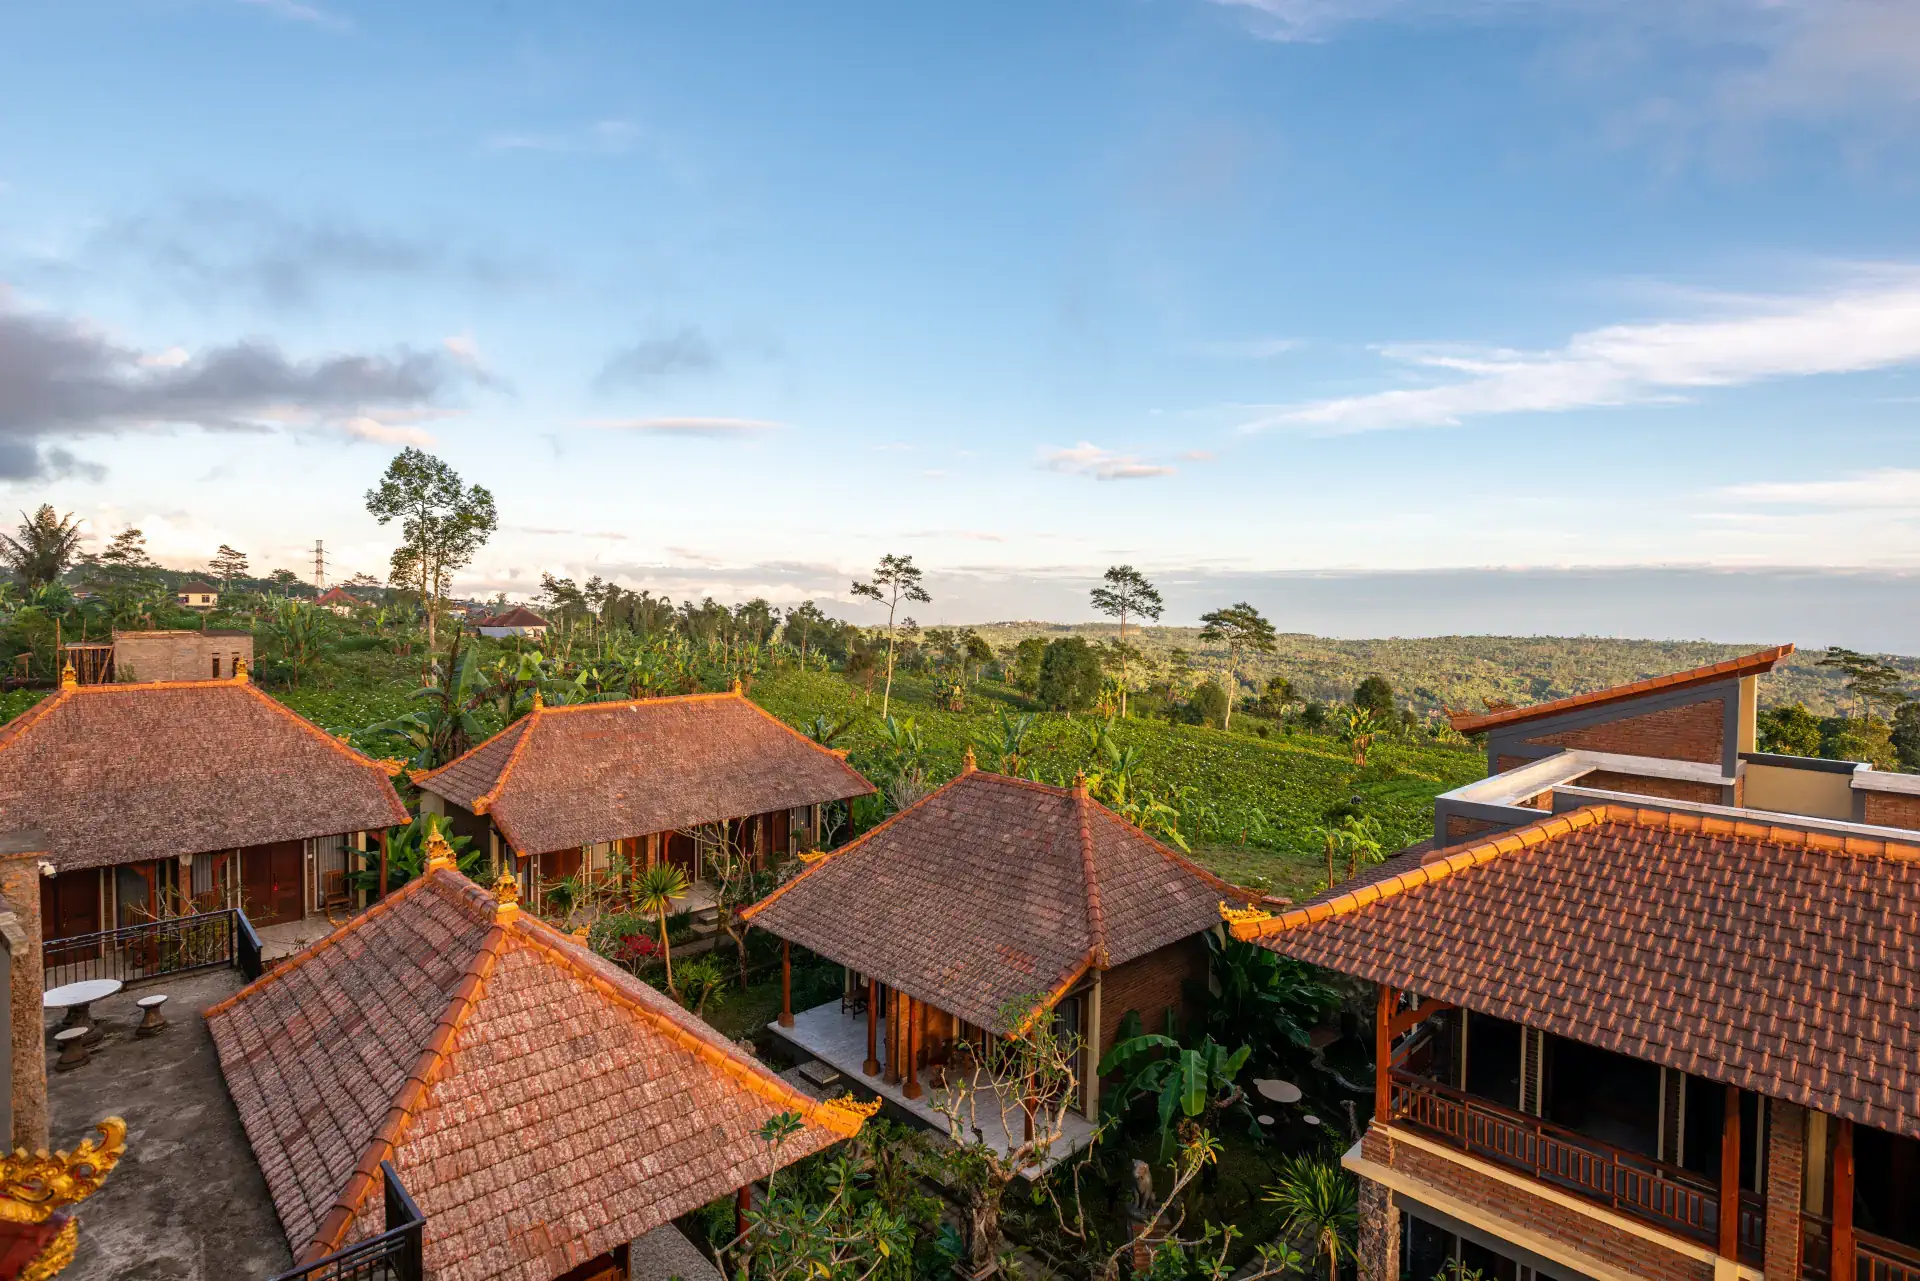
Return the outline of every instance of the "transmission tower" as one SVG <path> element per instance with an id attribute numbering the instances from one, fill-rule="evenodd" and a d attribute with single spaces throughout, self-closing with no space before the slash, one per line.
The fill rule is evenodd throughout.
<path id="1" fill-rule="evenodd" d="M 314 550 L 314 585 L 317 592 L 325 590 L 325 573 L 326 567 L 323 540 L 316 539 Z"/>

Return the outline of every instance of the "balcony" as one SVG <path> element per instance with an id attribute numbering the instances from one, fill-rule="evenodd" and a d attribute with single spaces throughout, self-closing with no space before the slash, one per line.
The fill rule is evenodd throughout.
<path id="1" fill-rule="evenodd" d="M 262 943 L 243 911 L 231 908 L 186 916 L 168 917 L 116 929 L 45 941 L 42 948 L 43 985 L 46 990 L 84 980 L 113 979 L 129 986 L 154 979 L 220 967 L 234 967 L 249 981 L 263 972 Z"/>
<path id="2" fill-rule="evenodd" d="M 1466 1154 L 1522 1174 L 1608 1210 L 1711 1249 L 1717 1247 L 1720 1216 L 1720 1189 L 1689 1171 L 1633 1153 L 1443 1085 L 1397 1067 L 1389 1079 L 1392 1123 L 1435 1139 Z M 1764 1203 L 1755 1193 L 1741 1193 L 1737 1239 L 1741 1261 L 1759 1267 L 1764 1249 Z M 1920 1274 L 1875 1274 L 1869 1281 L 1920 1281 Z"/>
<path id="3" fill-rule="evenodd" d="M 1853 1242 L 1854 1276 L 1847 1281 L 1920 1281 L 1920 1250 L 1854 1228 L 1852 1232 Z M 1831 1220 L 1825 1215 L 1802 1214 L 1802 1281 L 1830 1281 L 1832 1250 Z"/>

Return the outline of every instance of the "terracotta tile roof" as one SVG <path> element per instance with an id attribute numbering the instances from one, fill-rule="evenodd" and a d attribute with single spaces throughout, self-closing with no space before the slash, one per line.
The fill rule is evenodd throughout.
<path id="1" fill-rule="evenodd" d="M 1769 672 L 1796 649 L 1791 643 L 1685 671 L 1645 679 L 1605 689 L 1578 694 L 1534 705 L 1481 713 L 1449 712 L 1450 723 L 1456 731 L 1465 734 L 1481 732 L 1498 726 L 1521 723 L 1591 706 L 1603 705 L 1652 693 Z"/>
<path id="2" fill-rule="evenodd" d="M 471 811 L 488 813 L 517 851 L 538 853 L 690 827 L 698 824 L 867 794 L 873 787 L 836 754 L 798 734 L 736 692 L 553 707 L 537 709 L 441 769 L 415 778 L 417 785 Z"/>
<path id="3" fill-rule="evenodd" d="M 64 870 L 385 827 L 410 819 L 390 781 L 391 766 L 369 760 L 242 679 L 194 682 L 90 685 L 64 689 L 0 728 L 0 832 L 41 827 L 49 836 L 51 861 Z"/>
<path id="4" fill-rule="evenodd" d="M 818 862 L 747 911 L 755 924 L 982 1027 L 999 1027 L 1007 1004 L 1062 993 L 1088 968 L 1116 966 L 1216 925 L 1222 898 L 1244 903 L 1259 897 L 1216 878 L 1081 794 L 974 769 Z"/>
<path id="5" fill-rule="evenodd" d="M 336 604 L 359 605 L 361 600 L 339 587 L 335 587 L 318 596 L 314 602 L 317 605 L 331 605 Z"/>
<path id="6" fill-rule="evenodd" d="M 175 595 L 190 594 L 218 594 L 219 588 L 200 580 L 193 580 L 183 584 L 175 590 Z"/>
<path id="7" fill-rule="evenodd" d="M 435 869 L 206 1015 L 228 1084 L 294 1252 L 316 1255 L 381 1231 L 378 1162 L 390 1159 L 427 1217 L 425 1259 L 435 1281 L 542 1281 L 857 1131 L 860 1113 L 801 1094 L 664 996 L 527 914 L 497 912 L 494 898 L 456 872 Z M 771 1117 L 788 1111 L 804 1118 L 802 1131 L 775 1153 L 754 1133 Z"/>
<path id="8" fill-rule="evenodd" d="M 524 607 L 514 607 L 503 612 L 474 620 L 472 625 L 476 627 L 539 627 L 544 628 L 551 625 L 543 617 Z"/>
<path id="9" fill-rule="evenodd" d="M 1895 1132 L 1920 1135 L 1920 846 L 1695 815 L 1613 806 L 1588 808 L 1427 856 L 1420 865 L 1321 903 L 1234 926 L 1234 933 L 1300 959 Z"/>

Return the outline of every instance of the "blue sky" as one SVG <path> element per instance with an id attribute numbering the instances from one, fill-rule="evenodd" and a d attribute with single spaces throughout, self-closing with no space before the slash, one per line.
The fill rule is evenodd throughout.
<path id="1" fill-rule="evenodd" d="M 1080 0 L 1074 4 L 363 4 L 345 0 L 68 0 L 8 6 L 0 23 L 0 464 L 13 506 L 53 500 L 103 538 L 131 521 L 169 564 L 198 564 L 222 541 L 291 568 L 323 537 L 340 572 L 382 572 L 389 542 L 359 498 L 400 443 L 424 444 L 497 493 L 504 527 L 461 585 L 526 594 L 544 569 L 686 594 L 832 599 L 883 551 L 909 552 L 935 576 L 927 618 L 1084 617 L 1086 579 L 1122 559 L 1176 584 L 1172 622 L 1248 594 L 1284 627 L 1412 633 L 1460 626 L 1441 589 L 1407 591 L 1404 619 L 1337 602 L 1306 615 L 1298 575 L 1364 584 L 1377 572 L 1522 570 L 1483 630 L 1613 630 L 1743 638 L 1774 616 L 1736 623 L 1658 566 L 1752 573 L 1849 568 L 1866 611 L 1920 565 L 1920 5 L 1872 0 Z M 1920 623 L 1805 619 L 1782 598 L 1777 638 L 1920 646 Z M 1592 569 L 1611 610 L 1597 627 L 1525 584 L 1569 568 Z"/>

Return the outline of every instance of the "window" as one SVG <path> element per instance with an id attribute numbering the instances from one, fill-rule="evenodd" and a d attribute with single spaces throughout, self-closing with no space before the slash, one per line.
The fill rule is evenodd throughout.
<path id="1" fill-rule="evenodd" d="M 213 679 L 219 679 L 221 674 L 221 664 L 220 657 L 217 653 L 212 655 L 211 664 L 211 674 Z"/>

